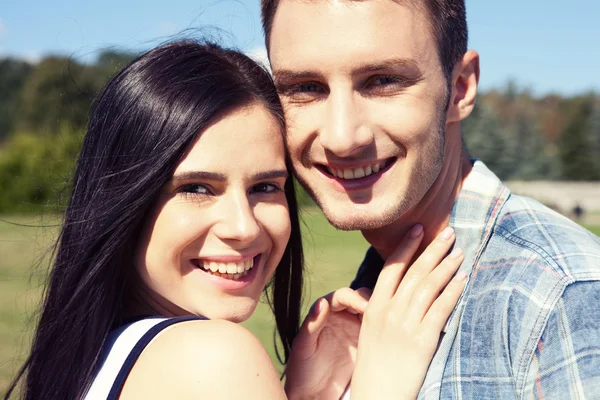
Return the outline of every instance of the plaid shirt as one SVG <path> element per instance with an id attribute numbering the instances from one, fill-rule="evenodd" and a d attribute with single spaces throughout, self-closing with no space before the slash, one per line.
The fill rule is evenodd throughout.
<path id="1" fill-rule="evenodd" d="M 600 239 L 571 221 L 531 199 L 513 195 L 481 161 L 475 161 L 473 170 L 466 180 L 452 212 L 450 225 L 456 230 L 456 246 L 464 249 L 465 257 L 461 269 L 468 273 L 469 279 L 462 296 L 447 323 L 418 399 L 600 399 Z M 351 287 L 373 286 L 384 261 L 370 248 Z"/>

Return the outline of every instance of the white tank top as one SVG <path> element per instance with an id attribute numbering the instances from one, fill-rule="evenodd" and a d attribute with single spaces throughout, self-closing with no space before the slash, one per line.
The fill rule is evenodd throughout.
<path id="1" fill-rule="evenodd" d="M 110 332 L 101 353 L 97 371 L 94 380 L 83 400 L 116 400 L 119 396 L 129 372 L 142 352 L 152 340 L 166 328 L 176 323 L 192 320 L 205 319 L 201 317 L 191 316 L 174 318 L 150 317 L 129 323 Z"/>

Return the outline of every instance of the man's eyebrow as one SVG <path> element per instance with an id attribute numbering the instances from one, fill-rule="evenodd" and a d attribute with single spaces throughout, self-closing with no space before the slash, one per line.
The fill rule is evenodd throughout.
<path id="1" fill-rule="evenodd" d="M 358 67 L 351 71 L 355 74 L 361 74 L 369 72 L 376 72 L 389 69 L 396 68 L 405 68 L 410 69 L 415 71 L 415 72 L 419 70 L 417 63 L 413 59 L 401 58 L 395 58 L 374 62 L 369 63 Z"/>
<path id="2" fill-rule="evenodd" d="M 274 72 L 274 79 L 275 83 L 282 82 L 299 80 L 310 79 L 315 79 L 319 80 L 323 79 L 323 75 L 318 72 L 306 70 L 307 71 L 295 71 L 283 69 Z"/>
<path id="3" fill-rule="evenodd" d="M 351 73 L 354 75 L 358 75 L 370 72 L 376 72 L 396 68 L 405 68 L 413 70 L 415 72 L 419 72 L 418 64 L 413 59 L 405 58 L 393 58 L 389 59 L 367 63 L 351 69 Z M 274 79 L 276 83 L 304 80 L 309 79 L 324 80 L 323 76 L 320 72 L 307 70 L 301 71 L 294 71 L 286 69 L 282 69 L 274 72 Z"/>

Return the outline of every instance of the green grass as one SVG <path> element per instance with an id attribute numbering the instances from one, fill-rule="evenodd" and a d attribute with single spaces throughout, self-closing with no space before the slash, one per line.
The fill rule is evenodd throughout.
<path id="1" fill-rule="evenodd" d="M 600 226 L 585 226 L 586 228 L 598 236 L 600 236 Z"/>
<path id="2" fill-rule="evenodd" d="M 42 279 L 45 275 L 44 271 L 34 269 L 47 254 L 47 250 L 55 237 L 57 230 L 56 226 L 44 228 L 40 227 L 43 223 L 49 225 L 55 222 L 37 217 L 5 217 L 0 219 L 0 394 L 4 392 L 26 352 L 31 337 L 32 323 L 27 323 L 37 306 L 42 290 Z"/>
<path id="3" fill-rule="evenodd" d="M 41 292 L 44 272 L 34 270 L 34 266 L 47 256 L 47 251 L 57 233 L 56 219 L 35 217 L 0 217 L 0 394 L 4 393 L 6 387 L 25 356 L 33 327 L 30 321 L 37 306 Z M 316 298 L 350 283 L 367 247 L 366 243 L 359 232 L 340 232 L 331 227 L 318 210 L 311 209 L 303 213 L 303 228 L 306 260 L 306 271 L 305 311 L 313 303 Z M 273 358 L 273 319 L 267 304 L 261 303 L 250 320 L 244 323 L 261 341 Z M 600 235 L 600 226 L 587 226 L 595 234 Z"/>

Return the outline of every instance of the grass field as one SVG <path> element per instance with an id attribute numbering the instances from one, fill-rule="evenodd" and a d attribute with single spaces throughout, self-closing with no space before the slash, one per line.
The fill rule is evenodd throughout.
<path id="1" fill-rule="evenodd" d="M 47 256 L 47 251 L 58 230 L 52 226 L 57 221 L 50 218 L 30 217 L 5 217 L 0 219 L 0 394 L 4 393 L 7 385 L 25 355 L 33 327 L 31 320 L 34 310 L 38 303 L 45 270 L 35 271 L 32 265 Z M 318 211 L 311 210 L 303 214 L 305 249 L 307 269 L 307 286 L 305 296 L 305 307 L 309 306 L 318 297 L 340 287 L 348 285 L 351 280 L 367 246 L 359 232 L 338 232 L 330 226 Z M 266 304 L 260 304 L 255 314 L 245 325 L 258 336 L 273 357 L 273 320 Z M 595 234 L 600 235 L 600 227 L 589 227 Z"/>

